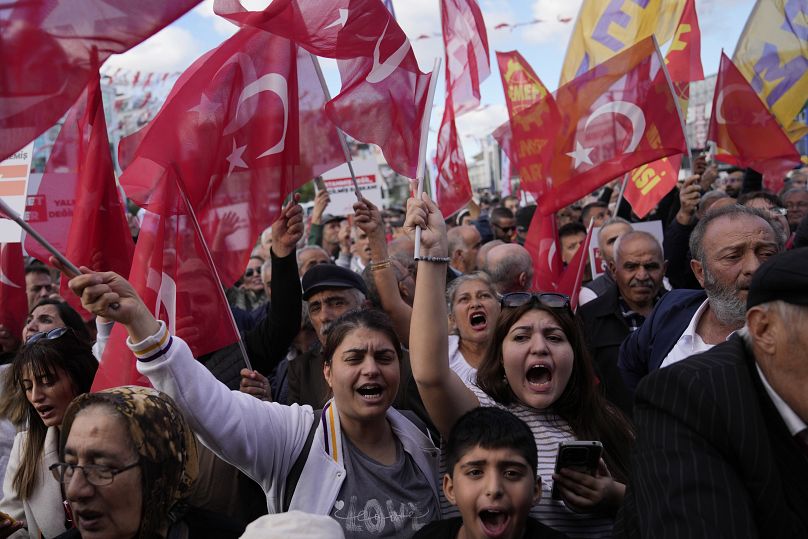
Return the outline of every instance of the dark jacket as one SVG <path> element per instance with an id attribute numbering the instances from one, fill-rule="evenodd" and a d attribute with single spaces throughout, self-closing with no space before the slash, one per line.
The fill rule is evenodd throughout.
<path id="1" fill-rule="evenodd" d="M 618 366 L 627 390 L 633 395 L 640 380 L 645 376 L 659 367 L 684 332 L 698 308 L 706 298 L 706 293 L 702 290 L 673 290 L 665 295 L 657 304 L 642 326 L 630 335 L 622 344 L 619 351 Z"/>
<path id="2" fill-rule="evenodd" d="M 634 410 L 638 436 L 633 452 L 631 477 L 623 507 L 616 528 L 616 537 L 693 538 L 712 537 L 751 538 L 755 537 L 808 538 L 808 459 L 790 433 L 763 386 L 752 355 L 738 335 L 706 351 L 647 376 L 638 388 Z"/>
<path id="3" fill-rule="evenodd" d="M 692 270 L 690 264 L 692 257 L 689 246 L 689 239 L 692 232 L 695 228 L 695 223 L 691 225 L 683 225 L 674 219 L 664 229 L 663 247 L 665 258 L 668 262 L 666 275 L 673 288 L 700 289 L 701 287 Z"/>
<path id="4" fill-rule="evenodd" d="M 292 341 L 297 334 L 301 325 L 302 295 L 295 253 L 283 258 L 278 258 L 272 253 L 271 288 L 273 292 L 272 305 L 267 316 L 251 330 L 241 334 L 246 351 L 253 368 L 268 377 L 285 356 Z M 238 342 L 198 358 L 216 377 L 231 389 L 238 389 L 240 381 L 240 371 L 245 365 Z"/>
<path id="5" fill-rule="evenodd" d="M 582 324 L 587 347 L 592 357 L 596 373 L 600 381 L 600 388 L 606 398 L 630 417 L 632 405 L 632 394 L 626 389 L 618 368 L 618 355 L 621 343 L 632 333 L 622 314 L 618 301 L 619 291 L 616 284 L 612 284 L 604 293 L 597 298 L 581 306 L 576 313 Z"/>

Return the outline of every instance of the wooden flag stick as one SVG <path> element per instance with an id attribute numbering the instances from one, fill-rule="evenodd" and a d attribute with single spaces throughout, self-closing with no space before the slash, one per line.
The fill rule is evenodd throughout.
<path id="1" fill-rule="evenodd" d="M 0 211 L 16 223 L 58 260 L 61 264 L 71 275 L 67 275 L 72 278 L 81 274 L 81 271 L 26 222 L 22 219 L 20 215 L 11 208 L 0 197 Z"/>
<path id="2" fill-rule="evenodd" d="M 418 183 L 416 195 L 416 199 L 420 199 L 424 190 L 425 162 L 430 120 L 433 106 L 433 102 L 436 84 L 439 77 L 439 71 L 441 63 L 441 58 L 436 58 L 434 64 L 431 78 L 426 100 L 426 104 L 424 114 L 422 118 L 420 143 L 417 168 L 416 174 Z M 421 236 L 422 230 L 419 226 L 415 231 L 415 241 L 414 257 L 417 261 L 420 257 Z"/>
<path id="3" fill-rule="evenodd" d="M 349 150 L 344 132 L 338 127 L 336 127 L 336 132 L 346 160 L 351 176 L 354 187 L 357 200 L 361 200 L 362 196 L 358 184 L 352 164 L 352 158 Z M 331 97 L 318 60 L 316 56 L 310 53 L 311 58 L 322 88 L 322 89 L 328 101 Z"/>

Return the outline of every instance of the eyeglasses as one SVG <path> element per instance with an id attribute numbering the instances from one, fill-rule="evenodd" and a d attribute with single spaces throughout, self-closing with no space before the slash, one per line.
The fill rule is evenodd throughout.
<path id="1" fill-rule="evenodd" d="M 494 223 L 491 224 L 502 231 L 509 234 L 513 232 L 516 228 L 516 226 L 503 227 Z"/>
<path id="2" fill-rule="evenodd" d="M 106 486 L 112 483 L 115 476 L 140 465 L 140 461 L 120 468 L 113 468 L 101 465 L 88 465 L 82 466 L 70 463 L 56 463 L 50 466 L 49 469 L 56 480 L 65 485 L 69 484 L 73 477 L 76 469 L 81 469 L 87 482 L 95 486 Z"/>
<path id="3" fill-rule="evenodd" d="M 244 274 L 246 278 L 249 278 L 256 274 L 259 275 L 261 274 L 260 268 L 255 269 L 253 268 L 248 268 L 245 272 Z"/>
<path id="4" fill-rule="evenodd" d="M 569 296 L 562 294 L 549 292 L 545 293 L 514 292 L 503 295 L 501 299 L 501 306 L 504 308 L 513 308 L 523 306 L 534 301 L 543 306 L 555 309 L 564 309 L 570 307 L 570 300 Z"/>
<path id="5" fill-rule="evenodd" d="M 38 341 L 43 340 L 51 340 L 58 339 L 71 329 L 67 327 L 62 327 L 60 328 L 56 328 L 46 332 L 38 332 L 30 336 L 26 341 L 26 345 L 32 344 Z"/>

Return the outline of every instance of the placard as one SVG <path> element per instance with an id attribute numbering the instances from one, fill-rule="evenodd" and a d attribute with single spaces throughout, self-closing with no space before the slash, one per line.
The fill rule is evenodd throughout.
<path id="1" fill-rule="evenodd" d="M 0 196 L 8 206 L 22 216 L 25 211 L 28 182 L 33 154 L 34 142 L 31 143 L 0 163 Z M 0 217 L 0 242 L 5 243 L 21 242 L 22 229 L 10 219 Z"/>
<path id="2" fill-rule="evenodd" d="M 324 213 L 342 216 L 353 214 L 353 204 L 357 201 L 353 183 L 347 163 L 345 163 L 328 171 L 322 175 L 323 181 L 330 197 L 330 202 Z M 365 159 L 352 161 L 354 171 L 361 194 L 365 198 L 381 209 L 382 203 L 381 178 L 378 165 L 374 160 Z"/>

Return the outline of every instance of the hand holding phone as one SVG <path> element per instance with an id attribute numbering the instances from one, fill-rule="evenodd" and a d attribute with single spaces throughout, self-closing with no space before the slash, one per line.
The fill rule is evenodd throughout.
<path id="1" fill-rule="evenodd" d="M 555 473 L 559 474 L 562 469 L 570 469 L 574 471 L 587 474 L 594 477 L 603 451 L 603 447 L 600 441 L 575 441 L 560 443 L 555 466 Z M 556 483 L 554 480 L 552 495 L 553 499 L 562 499 Z"/>

